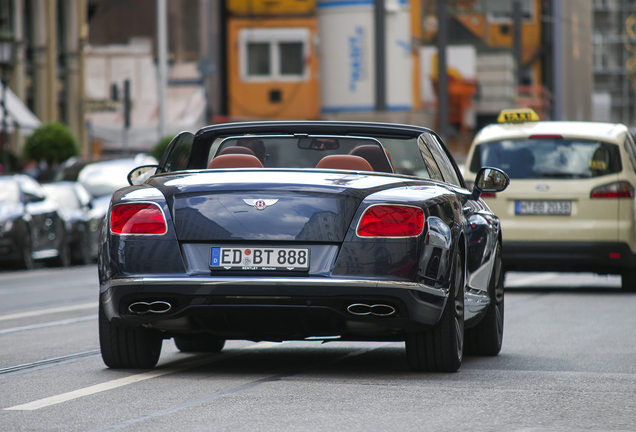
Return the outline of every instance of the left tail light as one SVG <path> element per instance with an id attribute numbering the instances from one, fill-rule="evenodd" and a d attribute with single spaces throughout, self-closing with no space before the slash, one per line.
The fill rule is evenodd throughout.
<path id="1" fill-rule="evenodd" d="M 376 205 L 369 208 L 364 212 L 357 229 L 357 235 L 361 237 L 412 237 L 420 235 L 423 230 L 424 217 L 423 210 L 418 207 L 398 205 Z"/>
<path id="2" fill-rule="evenodd" d="M 630 198 L 634 197 L 634 188 L 630 183 L 623 181 L 600 186 L 595 188 L 591 191 L 591 198 Z"/>
<path id="3" fill-rule="evenodd" d="M 161 235 L 167 233 L 167 225 L 165 217 L 162 210 L 158 205 L 150 203 L 126 203 L 115 205 L 111 211 L 110 220 L 110 229 L 112 233 L 117 234 L 146 235 Z"/>

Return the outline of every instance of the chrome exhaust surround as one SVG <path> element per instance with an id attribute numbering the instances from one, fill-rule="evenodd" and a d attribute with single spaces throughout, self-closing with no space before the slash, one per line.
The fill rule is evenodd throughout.
<path id="1" fill-rule="evenodd" d="M 170 311 L 172 307 L 170 303 L 163 301 L 155 301 L 153 302 L 135 302 L 129 305 L 128 309 L 131 313 L 138 314 L 145 314 L 149 313 L 160 314 Z"/>
<path id="2" fill-rule="evenodd" d="M 366 316 L 370 315 L 382 317 L 386 317 L 394 315 L 396 313 L 396 309 L 392 306 L 384 304 L 376 304 L 372 305 L 357 303 L 348 306 L 347 310 L 350 314 L 358 316 Z"/>

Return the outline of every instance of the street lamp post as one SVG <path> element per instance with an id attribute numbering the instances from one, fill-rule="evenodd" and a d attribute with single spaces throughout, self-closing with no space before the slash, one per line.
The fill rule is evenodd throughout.
<path id="1" fill-rule="evenodd" d="M 1 147 L 4 172 L 9 173 L 10 169 L 9 162 L 9 158 L 7 142 L 7 117 L 6 96 L 7 74 L 7 69 L 13 65 L 14 55 L 14 41 L 13 34 L 5 28 L 0 33 L 0 68 L 2 72 L 0 79 L 2 86 L 2 95 L 0 103 L 3 112 L 2 123 L 2 134 Z"/>

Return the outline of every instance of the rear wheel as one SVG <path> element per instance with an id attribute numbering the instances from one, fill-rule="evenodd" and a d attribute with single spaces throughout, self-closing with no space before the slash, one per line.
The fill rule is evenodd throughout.
<path id="1" fill-rule="evenodd" d="M 501 245 L 498 243 L 496 251 L 494 264 L 489 286 L 490 304 L 486 313 L 482 320 L 476 327 L 466 330 L 466 340 L 465 353 L 475 355 L 496 356 L 500 351 L 502 346 L 504 319 L 504 274 L 502 270 Z"/>
<path id="2" fill-rule="evenodd" d="M 185 352 L 220 352 L 223 348 L 226 341 L 222 339 L 213 337 L 197 337 L 179 336 L 175 336 L 174 339 L 175 344 L 180 351 Z"/>
<path id="3" fill-rule="evenodd" d="M 461 365 L 463 354 L 464 328 L 464 265 L 463 258 L 458 251 L 455 257 L 448 298 L 440 322 L 432 330 L 407 334 L 406 342 L 406 353 L 409 366 L 412 370 L 419 371 L 442 372 L 456 372 Z"/>
<path id="4" fill-rule="evenodd" d="M 636 270 L 630 270 L 622 273 L 621 276 L 621 285 L 622 291 L 627 292 L 636 292 Z"/>
<path id="5" fill-rule="evenodd" d="M 114 326 L 106 317 L 100 304 L 99 313 L 99 333 L 101 353 L 104 363 L 111 368 L 120 368 L 147 369 L 152 368 L 157 364 L 160 354 L 163 340 L 160 334 L 154 331 L 142 328 L 133 328 L 135 329 Z"/>

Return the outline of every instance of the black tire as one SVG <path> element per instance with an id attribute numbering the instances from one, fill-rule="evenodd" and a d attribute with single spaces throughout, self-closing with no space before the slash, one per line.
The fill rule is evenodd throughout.
<path id="1" fill-rule="evenodd" d="M 175 345 L 181 352 L 219 352 L 224 348 L 225 340 L 213 337 L 192 337 L 182 336 L 184 337 L 176 336 L 174 338 Z"/>
<path id="2" fill-rule="evenodd" d="M 470 355 L 493 356 L 498 355 L 501 350 L 503 338 L 504 322 L 504 273 L 502 269 L 501 246 L 498 242 L 495 254 L 494 266 L 489 285 L 490 303 L 485 315 L 482 320 L 476 327 L 466 330 L 465 349 L 465 354 Z"/>
<path id="3" fill-rule="evenodd" d="M 636 270 L 631 270 L 621 273 L 621 288 L 623 292 L 636 292 Z"/>
<path id="4" fill-rule="evenodd" d="M 33 269 L 35 265 L 34 262 L 32 252 L 33 254 L 33 248 L 32 237 L 29 231 L 26 229 L 25 233 L 22 246 L 21 254 L 17 264 L 20 269 L 24 269 L 29 270 Z"/>
<path id="5" fill-rule="evenodd" d="M 464 292 L 465 284 L 463 256 L 458 252 L 455 257 L 449 290 L 449 295 L 440 321 L 432 330 L 407 334 L 406 343 L 406 350 L 407 360 L 410 368 L 415 371 L 446 372 L 456 372 L 461 365 L 463 356 L 464 332 Z"/>
<path id="6" fill-rule="evenodd" d="M 142 328 L 130 328 L 114 326 L 106 317 L 100 304 L 99 311 L 99 334 L 101 353 L 104 363 L 111 368 L 144 369 L 149 369 L 154 367 L 157 363 L 159 359 L 161 351 L 163 339 L 158 332 Z"/>

